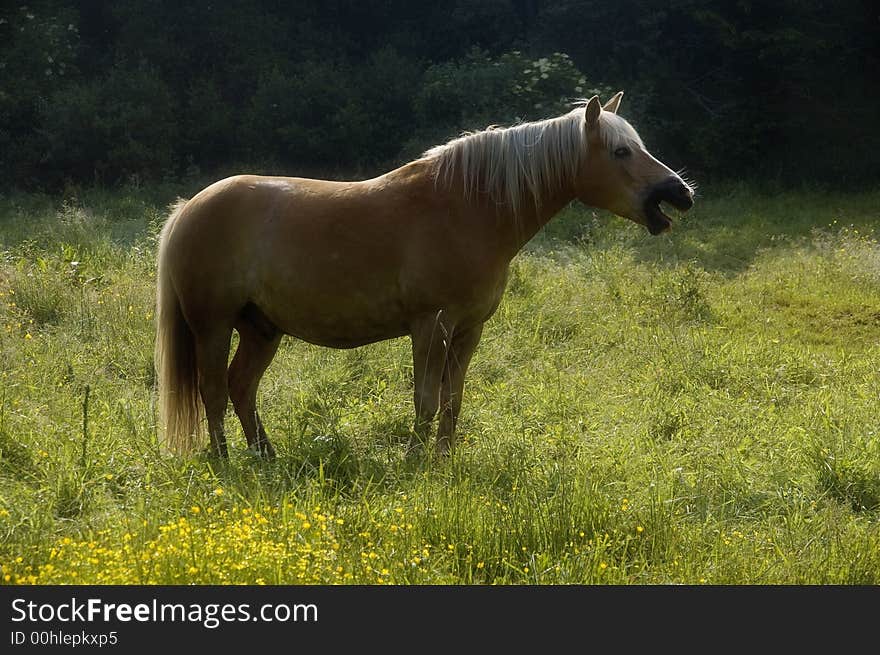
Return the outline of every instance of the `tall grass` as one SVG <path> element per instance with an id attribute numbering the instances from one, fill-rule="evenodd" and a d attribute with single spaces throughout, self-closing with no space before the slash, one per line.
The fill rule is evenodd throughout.
<path id="1" fill-rule="evenodd" d="M 412 414 L 410 345 L 403 339 L 343 352 L 285 340 L 261 387 L 258 403 L 280 456 L 271 464 L 251 457 L 232 413 L 227 420 L 233 452 L 229 462 L 167 456 L 157 446 L 152 355 L 155 239 L 165 204 L 142 193 L 90 193 L 75 200 L 16 195 L 0 199 L 0 576 L 8 583 L 804 583 L 876 584 L 880 575 L 880 374 L 880 249 L 876 231 L 880 194 L 832 195 L 809 192 L 763 195 L 736 188 L 710 191 L 668 237 L 650 238 L 636 225 L 579 207 L 568 208 L 515 260 L 505 301 L 488 325 L 468 377 L 459 448 L 449 461 L 424 461 L 404 454 Z"/>

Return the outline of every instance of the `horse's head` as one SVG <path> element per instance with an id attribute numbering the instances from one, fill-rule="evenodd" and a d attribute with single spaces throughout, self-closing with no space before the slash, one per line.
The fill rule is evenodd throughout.
<path id="1" fill-rule="evenodd" d="M 578 197 L 584 203 L 611 211 L 646 227 L 655 236 L 671 228 L 671 219 L 658 207 L 663 201 L 682 211 L 690 209 L 694 201 L 694 190 L 677 174 L 649 153 L 634 128 L 624 119 L 618 116 L 617 112 L 623 92 L 618 92 L 603 107 L 596 95 L 585 106 L 584 117 L 588 148 L 578 176 Z"/>

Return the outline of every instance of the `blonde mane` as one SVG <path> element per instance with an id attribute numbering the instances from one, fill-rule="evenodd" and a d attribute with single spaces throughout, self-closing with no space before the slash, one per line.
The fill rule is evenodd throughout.
<path id="1" fill-rule="evenodd" d="M 494 202 L 508 206 L 515 215 L 530 196 L 538 208 L 545 196 L 575 179 L 587 150 L 587 139 L 585 125 L 585 107 L 583 103 L 563 116 L 501 128 L 493 126 L 479 132 L 466 134 L 426 151 L 422 157 L 434 162 L 433 172 L 437 183 L 447 186 L 457 179 L 462 181 L 465 197 L 473 199 L 479 194 L 487 194 Z M 603 142 L 612 150 L 625 142 L 641 144 L 638 134 L 625 120 L 610 112 L 603 112 L 600 121 Z"/>

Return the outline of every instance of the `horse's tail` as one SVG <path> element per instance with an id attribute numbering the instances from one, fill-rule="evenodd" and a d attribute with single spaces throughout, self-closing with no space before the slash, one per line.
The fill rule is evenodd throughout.
<path id="1" fill-rule="evenodd" d="M 158 249 L 157 266 L 157 336 L 155 346 L 155 363 L 157 374 L 160 430 L 160 439 L 171 451 L 182 454 L 192 452 L 202 441 L 202 435 L 194 336 L 184 317 L 179 298 L 170 279 L 168 256 L 168 242 L 173 227 L 186 203 L 184 199 L 175 204 L 161 232 Z"/>

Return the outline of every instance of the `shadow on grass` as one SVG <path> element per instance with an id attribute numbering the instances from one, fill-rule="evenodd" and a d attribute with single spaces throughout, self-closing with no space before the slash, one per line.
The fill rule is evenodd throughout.
<path id="1" fill-rule="evenodd" d="M 644 228 L 624 219 L 574 203 L 554 218 L 527 247 L 532 252 L 547 254 L 566 246 L 579 245 L 587 249 L 604 249 L 622 247 L 632 252 L 637 262 L 674 266 L 691 260 L 705 270 L 734 275 L 747 269 L 763 250 L 800 243 L 821 231 L 834 232 L 849 225 L 870 234 L 875 230 L 880 216 L 880 193 L 875 191 L 850 194 L 810 190 L 781 192 L 775 194 L 757 193 L 744 188 L 720 188 L 704 192 L 690 212 L 678 216 L 671 231 L 657 237 L 650 236 Z"/>
<path id="2" fill-rule="evenodd" d="M 367 489 L 374 491 L 391 491 L 401 488 L 436 464 L 432 448 L 408 448 L 409 432 L 385 435 L 385 439 L 369 443 L 369 447 L 360 447 L 357 442 L 366 439 L 362 437 L 356 439 L 344 433 L 304 435 L 297 439 L 284 442 L 279 441 L 277 458 L 269 460 L 246 449 L 230 448 L 230 460 L 221 460 L 206 453 L 199 456 L 199 460 L 210 468 L 218 481 L 233 494 L 254 501 L 279 502 L 287 495 L 298 490 L 320 488 L 323 494 L 350 498 L 359 496 Z"/>

